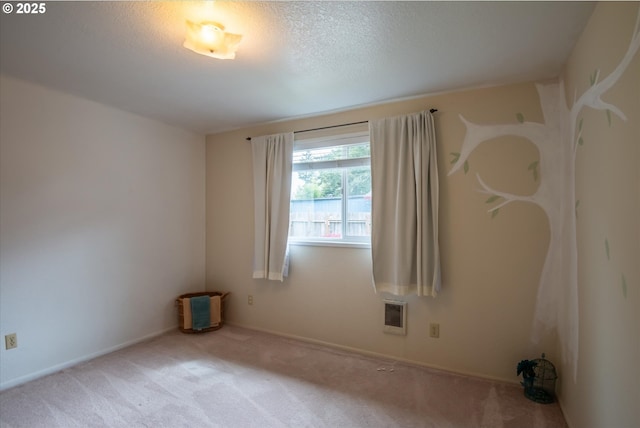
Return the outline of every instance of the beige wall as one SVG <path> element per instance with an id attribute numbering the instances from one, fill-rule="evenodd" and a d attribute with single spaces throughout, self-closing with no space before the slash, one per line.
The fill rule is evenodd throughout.
<path id="1" fill-rule="evenodd" d="M 524 138 L 500 137 L 485 143 L 470 156 L 468 174 L 461 172 L 448 177 L 452 152 L 460 151 L 466 129 L 459 115 L 478 123 L 517 123 L 517 112 L 530 121 L 543 121 L 539 100 L 534 83 L 522 84 L 444 94 L 307 119 L 278 123 L 207 137 L 207 288 L 232 291 L 227 314 L 231 323 L 385 355 L 460 372 L 516 381 L 516 364 L 520 359 L 537 357 L 543 351 L 552 359 L 557 355 L 553 339 L 535 348 L 529 343 L 536 291 L 549 240 L 546 216 L 537 206 L 513 202 L 493 218 L 487 213 L 486 194 L 480 193 L 475 174 L 480 173 L 486 182 L 504 191 L 529 194 L 538 186 L 527 167 L 539 156 L 535 147 Z M 350 122 L 414 112 L 432 107 L 439 109 L 436 118 L 441 189 L 440 225 L 443 289 L 437 299 L 408 297 L 408 333 L 406 337 L 383 334 L 382 329 L 382 298 L 388 296 L 375 294 L 372 287 L 369 249 L 293 246 L 289 278 L 282 283 L 252 279 L 253 199 L 250 143 L 246 137 Z M 440 339 L 428 338 L 429 322 L 440 323 Z M 254 305 L 247 305 L 248 294 L 254 295 Z"/>
<path id="2" fill-rule="evenodd" d="M 640 427 L 640 230 L 640 55 L 636 54 L 633 60 L 614 86 L 602 96 L 602 100 L 618 107 L 627 117 L 626 122 L 612 113 L 610 126 L 606 111 L 584 108 L 581 112 L 584 145 L 579 148 L 576 158 L 576 197 L 579 201 L 577 222 L 580 341 L 577 381 L 568 376 L 561 379 L 561 400 L 566 417 L 572 427 Z M 629 46 L 639 9 L 638 2 L 618 3 L 601 2 L 597 7 L 567 64 L 565 73 L 566 93 L 569 108 L 573 105 L 574 94 L 580 95 L 589 88 L 591 75 L 599 68 L 601 82 L 618 66 Z"/>
<path id="3" fill-rule="evenodd" d="M 174 327 L 177 321 L 173 300 L 181 293 L 204 288 L 205 216 L 204 188 L 205 182 L 204 137 L 102 105 L 3 76 L 0 81 L 0 237 L 0 336 L 17 332 L 18 347 L 9 351 L 0 346 L 0 388 L 6 388 Z"/>

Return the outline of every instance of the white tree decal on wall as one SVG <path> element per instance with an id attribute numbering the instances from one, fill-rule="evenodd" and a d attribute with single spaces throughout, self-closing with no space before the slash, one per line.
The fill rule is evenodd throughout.
<path id="1" fill-rule="evenodd" d="M 577 269 L 576 212 L 578 203 L 575 197 L 575 165 L 577 149 L 583 145 L 581 112 L 584 107 L 605 111 L 610 124 L 611 112 L 626 122 L 626 116 L 618 107 L 606 102 L 601 98 L 621 77 L 640 47 L 640 15 L 639 11 L 628 49 L 617 67 L 603 80 L 599 80 L 599 70 L 590 75 L 591 86 L 578 98 L 574 97 L 573 106 L 569 109 L 565 100 L 564 83 L 536 84 L 544 119 L 543 123 L 526 122 L 520 112 L 516 116 L 518 123 L 510 124 L 482 125 L 473 123 L 460 116 L 467 129 L 460 152 L 451 154 L 453 166 L 448 175 L 452 175 L 462 168 L 466 174 L 469 168 L 468 158 L 479 145 L 494 138 L 508 135 L 526 138 L 538 148 L 539 159 L 529 165 L 535 180 L 539 180 L 539 186 L 532 195 L 519 195 L 501 191 L 490 186 L 481 178 L 480 174 L 475 174 L 483 192 L 491 196 L 485 201 L 494 205 L 488 211 L 493 217 L 502 208 L 513 202 L 525 202 L 538 205 L 547 216 L 550 230 L 550 241 L 539 282 L 532 334 L 532 342 L 537 343 L 548 330 L 555 329 L 563 346 L 562 353 L 564 361 L 572 365 L 575 379 L 577 372 L 578 344 L 578 294 Z"/>

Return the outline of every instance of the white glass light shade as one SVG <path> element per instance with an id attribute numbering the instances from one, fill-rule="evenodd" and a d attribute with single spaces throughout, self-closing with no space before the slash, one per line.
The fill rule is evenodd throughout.
<path id="1" fill-rule="evenodd" d="M 234 59 L 237 48 L 242 38 L 242 35 L 228 33 L 224 32 L 224 26 L 215 22 L 209 21 L 198 23 L 187 21 L 187 30 L 186 39 L 183 45 L 186 48 L 200 54 L 220 59 Z"/>

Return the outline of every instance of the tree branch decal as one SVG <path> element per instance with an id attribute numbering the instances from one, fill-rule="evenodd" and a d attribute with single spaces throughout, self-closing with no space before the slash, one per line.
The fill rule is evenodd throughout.
<path id="1" fill-rule="evenodd" d="M 482 193 L 494 195 L 485 202 L 488 203 L 492 203 L 500 199 L 504 199 L 503 202 L 489 209 L 488 212 L 491 213 L 510 203 L 515 201 L 528 202 L 536 203 L 534 196 L 522 196 L 496 190 L 487 185 L 481 178 L 479 174 L 476 174 L 477 179 L 481 186 L 482 186 L 483 190 L 478 190 Z"/>
<path id="2" fill-rule="evenodd" d="M 570 112 L 570 118 L 571 132 L 575 132 L 575 125 L 577 116 L 584 107 L 590 107 L 597 110 L 606 110 L 613 113 L 624 121 L 628 120 L 626 116 L 618 107 L 606 102 L 601 99 L 602 95 L 612 88 L 622 75 L 634 57 L 640 47 L 640 11 L 637 16 L 634 28 L 628 49 L 618 65 L 606 78 L 599 82 L 597 80 L 601 71 L 597 70 L 595 76 L 592 80 L 592 85 L 574 103 Z M 573 134 L 571 140 L 574 141 Z"/>
<path id="3" fill-rule="evenodd" d="M 546 130 L 544 125 L 530 122 L 526 122 L 515 124 L 495 125 L 491 127 L 475 124 L 467 120 L 462 115 L 458 115 L 467 128 L 467 132 L 460 152 L 450 153 L 455 156 L 452 162 L 454 165 L 448 175 L 451 175 L 461 168 L 468 159 L 472 152 L 482 143 L 490 139 L 508 135 L 524 137 L 535 143 L 538 141 L 541 145 L 546 137 Z"/>

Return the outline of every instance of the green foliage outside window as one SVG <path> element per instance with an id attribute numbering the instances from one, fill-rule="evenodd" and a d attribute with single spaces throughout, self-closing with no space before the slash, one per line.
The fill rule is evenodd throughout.
<path id="1" fill-rule="evenodd" d="M 331 169 L 303 171 L 298 172 L 298 177 L 303 183 L 294 194 L 294 199 L 314 199 L 338 197 L 342 196 L 342 171 Z M 310 162 L 322 160 L 350 159 L 370 156 L 370 150 L 368 144 L 336 147 L 321 156 L 314 155 L 310 150 L 305 152 L 296 159 L 300 162 Z M 371 185 L 370 169 L 365 167 L 348 168 L 346 176 L 348 195 L 364 195 L 370 191 Z"/>

